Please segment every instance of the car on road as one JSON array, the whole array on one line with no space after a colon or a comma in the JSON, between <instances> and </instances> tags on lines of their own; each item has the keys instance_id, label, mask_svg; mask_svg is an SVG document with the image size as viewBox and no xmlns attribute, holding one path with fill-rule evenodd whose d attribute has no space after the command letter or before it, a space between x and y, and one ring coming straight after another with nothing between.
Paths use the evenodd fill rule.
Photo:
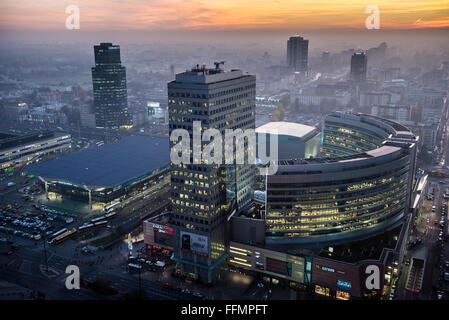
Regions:
<instances>
[{"instance_id":1,"label":"car on road","mask_svg":"<svg viewBox=\"0 0 449 320\"><path fill-rule=\"evenodd\" d=\"M173 285L170 283L164 283L163 288L168 289L173 289Z\"/></svg>"},{"instance_id":2,"label":"car on road","mask_svg":"<svg viewBox=\"0 0 449 320\"><path fill-rule=\"evenodd\" d=\"M203 298L204 296L204 295L198 292L196 292L192 294L194 296L199 298Z\"/></svg>"},{"instance_id":3,"label":"car on road","mask_svg":"<svg viewBox=\"0 0 449 320\"><path fill-rule=\"evenodd\" d=\"M406 267L407 266L410 265L410 259L406 259L405 262Z\"/></svg>"},{"instance_id":4,"label":"car on road","mask_svg":"<svg viewBox=\"0 0 449 320\"><path fill-rule=\"evenodd\" d=\"M7 255L11 255L14 253L12 251L8 251L3 254Z\"/></svg>"}]
</instances>

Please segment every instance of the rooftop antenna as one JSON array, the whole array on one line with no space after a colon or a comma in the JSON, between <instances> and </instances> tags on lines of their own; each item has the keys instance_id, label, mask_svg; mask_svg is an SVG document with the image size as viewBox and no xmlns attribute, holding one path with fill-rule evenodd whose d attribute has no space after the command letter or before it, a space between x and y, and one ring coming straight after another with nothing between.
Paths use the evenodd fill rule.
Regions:
<instances>
[{"instance_id":1,"label":"rooftop antenna","mask_svg":"<svg viewBox=\"0 0 449 320\"><path fill-rule=\"evenodd\" d=\"M214 62L215 66L215 69L220 70L220 65L223 65L224 66L225 61L221 61L219 62Z\"/></svg>"}]
</instances>

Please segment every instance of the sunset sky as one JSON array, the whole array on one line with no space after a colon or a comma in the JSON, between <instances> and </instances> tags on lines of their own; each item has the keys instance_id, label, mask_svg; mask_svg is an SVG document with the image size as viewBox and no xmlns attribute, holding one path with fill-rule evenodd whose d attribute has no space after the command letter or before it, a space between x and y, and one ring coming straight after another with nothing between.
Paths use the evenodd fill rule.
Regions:
<instances>
[{"instance_id":1,"label":"sunset sky","mask_svg":"<svg viewBox=\"0 0 449 320\"><path fill-rule=\"evenodd\" d=\"M418 0L296 0L132 0L0 0L0 28L22 30L53 30L64 29L66 17L65 8L72 3L80 8L80 21L82 30L168 30L187 29L196 30L281 29L365 29L365 20L368 16L364 9L369 5L377 5L380 9L380 21L382 29L399 29L449 27L449 1Z\"/></svg>"}]
</instances>

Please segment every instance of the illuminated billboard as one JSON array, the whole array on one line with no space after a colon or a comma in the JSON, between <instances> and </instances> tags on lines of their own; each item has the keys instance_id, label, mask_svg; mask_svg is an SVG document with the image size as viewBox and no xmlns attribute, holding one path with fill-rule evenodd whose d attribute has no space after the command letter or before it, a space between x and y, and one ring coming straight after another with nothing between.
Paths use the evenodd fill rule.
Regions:
<instances>
[{"instance_id":1,"label":"illuminated billboard","mask_svg":"<svg viewBox=\"0 0 449 320\"><path fill-rule=\"evenodd\" d=\"M200 235L181 231L180 235L181 247L182 250L194 253L200 255L208 256L208 238L205 236Z\"/></svg>"},{"instance_id":2,"label":"illuminated billboard","mask_svg":"<svg viewBox=\"0 0 449 320\"><path fill-rule=\"evenodd\" d=\"M156 244L160 244L158 245L173 247L173 228L156 224L153 224L154 242Z\"/></svg>"}]
</instances>

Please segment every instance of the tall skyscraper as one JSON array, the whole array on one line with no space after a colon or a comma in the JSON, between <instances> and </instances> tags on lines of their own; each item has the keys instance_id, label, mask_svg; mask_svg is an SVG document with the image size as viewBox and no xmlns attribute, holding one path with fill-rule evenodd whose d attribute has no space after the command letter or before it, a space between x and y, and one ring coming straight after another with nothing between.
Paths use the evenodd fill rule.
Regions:
<instances>
[{"instance_id":1,"label":"tall skyscraper","mask_svg":"<svg viewBox=\"0 0 449 320\"><path fill-rule=\"evenodd\" d=\"M171 203L170 222L174 229L174 260L179 262L179 271L183 274L189 274L205 283L214 283L226 259L226 241L225 224L228 216L252 200L254 189L254 166L246 164L231 165L219 164L208 164L204 161L194 165L192 151L189 164L171 164ZM201 121L202 132L212 127L220 131L224 141L225 129L255 129L255 76L245 75L239 70L223 71L217 62L215 68L211 69L197 66L190 70L176 75L176 79L168 84L169 129L171 135L174 129L186 129L193 138L193 121ZM171 149L176 142L170 142ZM194 144L190 142L190 152ZM202 150L206 147L202 141Z\"/></svg>"},{"instance_id":2,"label":"tall skyscraper","mask_svg":"<svg viewBox=\"0 0 449 320\"><path fill-rule=\"evenodd\" d=\"M367 57L364 51L357 51L352 55L351 59L351 63L350 72L351 80L358 81L362 81L366 80L367 70Z\"/></svg>"},{"instance_id":3,"label":"tall skyscraper","mask_svg":"<svg viewBox=\"0 0 449 320\"><path fill-rule=\"evenodd\" d=\"M121 66L120 53L120 46L109 43L101 43L98 45L94 46L95 62L95 67L92 68L92 75L95 115L96 128L127 128L132 127L132 118L128 111L127 99L126 72L125 67Z\"/></svg>"},{"instance_id":4,"label":"tall skyscraper","mask_svg":"<svg viewBox=\"0 0 449 320\"><path fill-rule=\"evenodd\" d=\"M287 64L291 67L297 72L306 72L308 69L308 46L309 40L303 39L305 38L298 36L290 37L287 43Z\"/></svg>"}]
</instances>

